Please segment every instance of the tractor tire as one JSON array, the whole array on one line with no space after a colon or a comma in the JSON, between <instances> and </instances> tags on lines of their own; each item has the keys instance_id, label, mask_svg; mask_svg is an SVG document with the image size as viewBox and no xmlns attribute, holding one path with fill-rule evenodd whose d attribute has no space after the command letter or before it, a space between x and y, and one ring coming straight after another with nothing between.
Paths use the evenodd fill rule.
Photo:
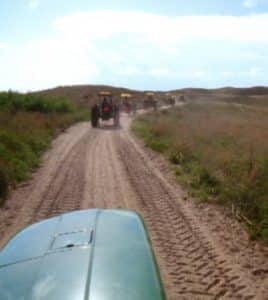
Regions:
<instances>
[{"instance_id":1,"label":"tractor tire","mask_svg":"<svg viewBox=\"0 0 268 300\"><path fill-rule=\"evenodd\" d=\"M93 128L94 128L98 127L99 123L99 118L96 118L96 116L91 116L91 124Z\"/></svg>"}]
</instances>

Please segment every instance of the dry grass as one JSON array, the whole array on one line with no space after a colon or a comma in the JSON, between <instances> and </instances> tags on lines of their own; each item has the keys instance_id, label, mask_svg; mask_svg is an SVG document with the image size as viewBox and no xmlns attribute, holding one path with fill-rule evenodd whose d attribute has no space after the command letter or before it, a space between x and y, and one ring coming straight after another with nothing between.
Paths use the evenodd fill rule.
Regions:
<instances>
[{"instance_id":1,"label":"dry grass","mask_svg":"<svg viewBox=\"0 0 268 300\"><path fill-rule=\"evenodd\" d=\"M165 153L172 163L181 182L186 185L195 196L202 200L216 201L226 204L233 204L239 211L253 222L252 231L252 237L261 236L268 241L268 117L268 111L263 107L221 103L201 102L191 103L174 111L160 112L139 118L134 125L135 132L144 138L146 143L154 149Z\"/></svg>"}]
</instances>

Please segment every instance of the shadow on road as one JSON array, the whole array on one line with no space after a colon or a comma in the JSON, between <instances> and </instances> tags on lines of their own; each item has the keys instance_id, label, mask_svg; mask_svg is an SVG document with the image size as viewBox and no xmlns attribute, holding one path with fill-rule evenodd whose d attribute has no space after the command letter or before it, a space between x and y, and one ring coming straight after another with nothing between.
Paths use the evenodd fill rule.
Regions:
<instances>
[{"instance_id":1,"label":"shadow on road","mask_svg":"<svg viewBox=\"0 0 268 300\"><path fill-rule=\"evenodd\" d=\"M111 125L101 125L97 128L95 129L110 131L119 130L123 127L121 125L117 126Z\"/></svg>"}]
</instances>

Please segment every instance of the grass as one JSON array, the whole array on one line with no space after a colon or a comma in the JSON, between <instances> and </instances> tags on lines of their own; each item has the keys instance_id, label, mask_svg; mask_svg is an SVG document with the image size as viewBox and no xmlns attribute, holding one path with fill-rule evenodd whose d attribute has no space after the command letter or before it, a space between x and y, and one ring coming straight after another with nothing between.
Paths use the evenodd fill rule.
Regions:
<instances>
[{"instance_id":1,"label":"grass","mask_svg":"<svg viewBox=\"0 0 268 300\"><path fill-rule=\"evenodd\" d=\"M52 140L59 132L64 130L74 123L80 121L89 120L89 112L85 111L81 111L67 100L63 99L55 99L26 95L28 96L10 92L8 93L0 93L0 205L3 204L8 195L9 189L22 181L30 178L32 170L39 166L40 162L40 157L45 150L49 148ZM12 104L3 100L8 96ZM15 101L16 103L16 109L13 107Z\"/></svg>"},{"instance_id":2,"label":"grass","mask_svg":"<svg viewBox=\"0 0 268 300\"><path fill-rule=\"evenodd\" d=\"M201 102L203 103L189 103L183 107L168 111L158 112L139 117L133 124L133 129L136 134L144 139L146 145L159 152L163 153L172 164L175 172L181 183L187 187L191 194L201 201L211 201L234 207L249 225L252 238L262 237L268 244L268 125L267 110L252 105L247 107L224 103Z\"/></svg>"},{"instance_id":3,"label":"grass","mask_svg":"<svg viewBox=\"0 0 268 300\"><path fill-rule=\"evenodd\" d=\"M257 108L267 108L268 106L268 97L267 95L264 95L260 96L226 96L221 98L221 100L226 102L228 103L232 103L244 105L248 105Z\"/></svg>"}]
</instances>

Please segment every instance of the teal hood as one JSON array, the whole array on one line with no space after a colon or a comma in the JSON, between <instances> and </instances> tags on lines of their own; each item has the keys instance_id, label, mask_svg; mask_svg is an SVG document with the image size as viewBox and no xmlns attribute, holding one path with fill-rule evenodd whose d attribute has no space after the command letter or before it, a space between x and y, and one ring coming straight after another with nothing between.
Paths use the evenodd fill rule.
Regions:
<instances>
[{"instance_id":1,"label":"teal hood","mask_svg":"<svg viewBox=\"0 0 268 300\"><path fill-rule=\"evenodd\" d=\"M165 299L157 268L148 238L141 219L136 213L117 210L85 210L70 213L46 220L28 227L15 236L0 253L0 300L7 300L101 300L156 300Z\"/></svg>"}]
</instances>

